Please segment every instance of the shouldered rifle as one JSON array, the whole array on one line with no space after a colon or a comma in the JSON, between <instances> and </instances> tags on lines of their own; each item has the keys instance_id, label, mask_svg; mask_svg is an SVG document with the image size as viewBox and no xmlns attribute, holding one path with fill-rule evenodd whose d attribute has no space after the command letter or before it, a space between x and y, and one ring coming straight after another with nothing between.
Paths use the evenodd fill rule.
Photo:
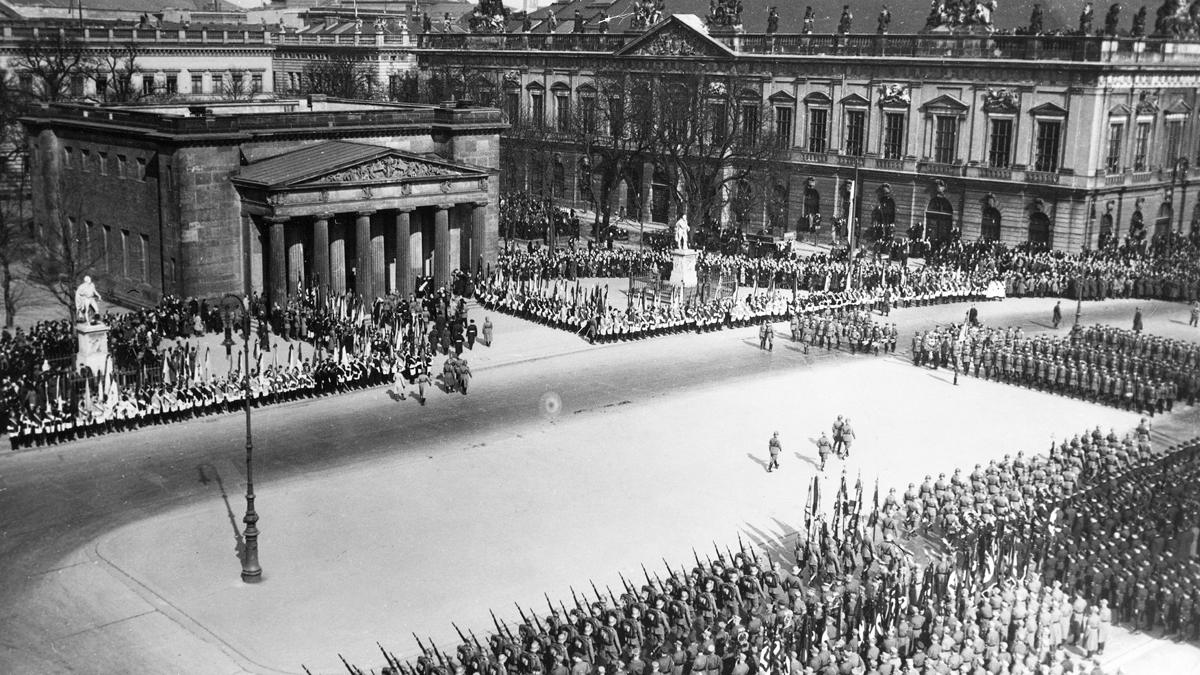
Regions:
<instances>
[{"instance_id":1,"label":"shouldered rifle","mask_svg":"<svg viewBox=\"0 0 1200 675\"><path fill-rule=\"evenodd\" d=\"M519 604L514 602L514 604L517 608L523 624L531 626L531 625Z\"/></svg>"},{"instance_id":2,"label":"shouldered rifle","mask_svg":"<svg viewBox=\"0 0 1200 675\"><path fill-rule=\"evenodd\" d=\"M598 602L604 603L604 598L602 597L595 584L593 580L589 580L594 593L596 595Z\"/></svg>"},{"instance_id":3,"label":"shouldered rifle","mask_svg":"<svg viewBox=\"0 0 1200 675\"><path fill-rule=\"evenodd\" d=\"M391 667L395 667L397 664L393 662L392 658L387 651L383 648L381 644L377 641L377 645L385 658L385 662Z\"/></svg>"},{"instance_id":4,"label":"shouldered rifle","mask_svg":"<svg viewBox=\"0 0 1200 675\"><path fill-rule=\"evenodd\" d=\"M553 615L556 611L552 604L552 603L548 595L548 593L544 593L544 597L545 597L550 614ZM563 616L565 621L567 617Z\"/></svg>"},{"instance_id":5,"label":"shouldered rifle","mask_svg":"<svg viewBox=\"0 0 1200 675\"><path fill-rule=\"evenodd\" d=\"M413 636L417 643L423 655L427 657L429 656L429 654L425 647L418 636L413 632Z\"/></svg>"},{"instance_id":6,"label":"shouldered rifle","mask_svg":"<svg viewBox=\"0 0 1200 675\"><path fill-rule=\"evenodd\" d=\"M339 653L338 655L340 659L350 674L351 675L362 675L361 671L360 671L354 667Z\"/></svg>"},{"instance_id":7,"label":"shouldered rifle","mask_svg":"<svg viewBox=\"0 0 1200 675\"><path fill-rule=\"evenodd\" d=\"M484 657L484 649L471 629L469 633L471 636L472 640L479 651L480 655Z\"/></svg>"},{"instance_id":8,"label":"shouldered rifle","mask_svg":"<svg viewBox=\"0 0 1200 675\"><path fill-rule=\"evenodd\" d=\"M452 621L452 625L456 631L459 637L463 644L469 645L470 643L464 635L460 628Z\"/></svg>"},{"instance_id":9,"label":"shouldered rifle","mask_svg":"<svg viewBox=\"0 0 1200 675\"><path fill-rule=\"evenodd\" d=\"M585 613L580 603L576 593L572 586L570 589L576 608L582 613Z\"/></svg>"},{"instance_id":10,"label":"shouldered rifle","mask_svg":"<svg viewBox=\"0 0 1200 675\"><path fill-rule=\"evenodd\" d=\"M609 586L606 585L606 589L614 605L614 608L620 608L620 604Z\"/></svg>"},{"instance_id":11,"label":"shouldered rifle","mask_svg":"<svg viewBox=\"0 0 1200 675\"><path fill-rule=\"evenodd\" d=\"M443 668L447 668L445 660L442 654L438 649L432 639L430 637L430 645L438 662Z\"/></svg>"},{"instance_id":12,"label":"shouldered rifle","mask_svg":"<svg viewBox=\"0 0 1200 675\"><path fill-rule=\"evenodd\" d=\"M654 587L654 583L646 569L644 564L641 564L641 566L643 573L648 585L652 588Z\"/></svg>"},{"instance_id":13,"label":"shouldered rifle","mask_svg":"<svg viewBox=\"0 0 1200 675\"><path fill-rule=\"evenodd\" d=\"M493 621L496 631L496 635L503 636L504 632L501 627L500 623L493 611L489 609L489 612Z\"/></svg>"},{"instance_id":14,"label":"shouldered rifle","mask_svg":"<svg viewBox=\"0 0 1200 675\"><path fill-rule=\"evenodd\" d=\"M312 675L311 671L304 665L302 663L302 669L305 671L306 675Z\"/></svg>"},{"instance_id":15,"label":"shouldered rifle","mask_svg":"<svg viewBox=\"0 0 1200 675\"><path fill-rule=\"evenodd\" d=\"M667 561L663 557L663 561L670 578L675 578L676 576L672 569Z\"/></svg>"}]
</instances>

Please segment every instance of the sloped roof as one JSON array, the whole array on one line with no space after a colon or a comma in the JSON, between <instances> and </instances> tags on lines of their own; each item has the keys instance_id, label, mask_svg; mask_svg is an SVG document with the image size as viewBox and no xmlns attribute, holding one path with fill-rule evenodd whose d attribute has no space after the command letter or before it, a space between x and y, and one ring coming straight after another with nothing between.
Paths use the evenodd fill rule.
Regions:
<instances>
[{"instance_id":1,"label":"sloped roof","mask_svg":"<svg viewBox=\"0 0 1200 675\"><path fill-rule=\"evenodd\" d=\"M483 174L478 168L452 164L438 159L404 153L389 147L345 141L325 141L250 164L243 168L235 178L236 182L267 188L278 188L300 184L385 157L398 157L410 162L432 166L443 175L466 175Z\"/></svg>"},{"instance_id":2,"label":"sloped roof","mask_svg":"<svg viewBox=\"0 0 1200 675\"><path fill-rule=\"evenodd\" d=\"M393 152L389 147L343 141L325 141L248 165L237 175L238 181L271 187L286 185L318 177L327 173L368 161Z\"/></svg>"}]
</instances>

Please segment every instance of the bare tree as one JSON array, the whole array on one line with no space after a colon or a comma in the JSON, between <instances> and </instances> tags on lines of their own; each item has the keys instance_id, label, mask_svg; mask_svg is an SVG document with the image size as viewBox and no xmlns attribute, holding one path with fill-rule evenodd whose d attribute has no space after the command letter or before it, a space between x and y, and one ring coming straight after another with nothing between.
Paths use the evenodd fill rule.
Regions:
<instances>
[{"instance_id":1,"label":"bare tree","mask_svg":"<svg viewBox=\"0 0 1200 675\"><path fill-rule=\"evenodd\" d=\"M81 97L84 81L94 76L98 64L81 40L68 35L63 31L47 31L37 37L24 40L18 45L16 57L11 61L10 68L18 73L18 77L29 77L27 91L21 92L34 99L45 102L55 102Z\"/></svg>"},{"instance_id":2,"label":"bare tree","mask_svg":"<svg viewBox=\"0 0 1200 675\"><path fill-rule=\"evenodd\" d=\"M584 152L580 171L584 179L584 197L595 205L599 218L599 231L592 234L597 237L608 229L620 182L639 172L641 167L653 154L656 138L654 130L654 107L651 89L643 83L637 83L622 77L600 77L593 88L579 99L573 118L574 143ZM641 186L635 185L629 189L639 190Z\"/></svg>"},{"instance_id":3,"label":"bare tree","mask_svg":"<svg viewBox=\"0 0 1200 675\"><path fill-rule=\"evenodd\" d=\"M655 151L667 164L673 176L671 191L677 202L685 206L694 226L710 229L719 224L722 211L735 197L735 185L750 182L767 164L778 160L782 152L773 131L765 119L769 110L757 93L736 72L719 75L686 75L664 78L658 82L653 98L656 109Z\"/></svg>"},{"instance_id":4,"label":"bare tree","mask_svg":"<svg viewBox=\"0 0 1200 675\"><path fill-rule=\"evenodd\" d=\"M348 99L368 99L372 97L374 88L371 74L360 61L349 55L338 55L326 60L312 61L305 66L302 72L300 88L302 94L322 94L333 97Z\"/></svg>"},{"instance_id":5,"label":"bare tree","mask_svg":"<svg viewBox=\"0 0 1200 675\"><path fill-rule=\"evenodd\" d=\"M124 103L135 102L154 96L153 92L147 92L145 86L135 87L133 83L133 75L140 74L146 77L137 61L142 52L135 43L127 43L121 47L105 54L99 61L92 76L95 83L96 98L103 102Z\"/></svg>"},{"instance_id":6,"label":"bare tree","mask_svg":"<svg viewBox=\"0 0 1200 675\"><path fill-rule=\"evenodd\" d=\"M60 222L48 223L45 229L33 238L29 259L28 282L45 290L66 309L71 317L75 316L74 292L85 276L96 274L99 270L99 265L104 259L104 246L96 246L83 226L81 198L78 191L62 190L63 197L60 211Z\"/></svg>"}]
</instances>

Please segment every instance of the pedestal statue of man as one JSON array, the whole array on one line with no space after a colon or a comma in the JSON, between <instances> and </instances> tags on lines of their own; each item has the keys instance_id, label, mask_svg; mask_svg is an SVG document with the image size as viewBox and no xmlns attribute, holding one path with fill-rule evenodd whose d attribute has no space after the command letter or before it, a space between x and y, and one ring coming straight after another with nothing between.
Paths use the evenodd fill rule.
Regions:
<instances>
[{"instance_id":1,"label":"pedestal statue of man","mask_svg":"<svg viewBox=\"0 0 1200 675\"><path fill-rule=\"evenodd\" d=\"M674 236L676 249L684 251L689 250L688 243L688 234L690 229L686 218L686 214L681 214L674 226Z\"/></svg>"},{"instance_id":2,"label":"pedestal statue of man","mask_svg":"<svg viewBox=\"0 0 1200 675\"><path fill-rule=\"evenodd\" d=\"M74 302L76 313L76 319L81 322L88 322L99 319L100 314L99 303L101 298L92 281L90 276L85 276L75 293Z\"/></svg>"}]
</instances>

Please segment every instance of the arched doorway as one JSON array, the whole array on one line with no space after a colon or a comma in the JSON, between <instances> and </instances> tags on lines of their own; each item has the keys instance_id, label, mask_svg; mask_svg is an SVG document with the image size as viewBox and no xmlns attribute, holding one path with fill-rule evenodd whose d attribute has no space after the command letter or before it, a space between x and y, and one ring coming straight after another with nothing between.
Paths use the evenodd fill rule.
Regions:
<instances>
[{"instance_id":1,"label":"arched doorway","mask_svg":"<svg viewBox=\"0 0 1200 675\"><path fill-rule=\"evenodd\" d=\"M954 214L952 205L943 195L939 194L930 199L925 214L926 231L930 242L937 243L949 240L952 236L954 225Z\"/></svg>"},{"instance_id":2,"label":"arched doorway","mask_svg":"<svg viewBox=\"0 0 1200 675\"><path fill-rule=\"evenodd\" d=\"M1041 212L1035 212L1030 217L1028 238L1031 243L1046 245L1051 244L1051 221L1047 215Z\"/></svg>"}]
</instances>

